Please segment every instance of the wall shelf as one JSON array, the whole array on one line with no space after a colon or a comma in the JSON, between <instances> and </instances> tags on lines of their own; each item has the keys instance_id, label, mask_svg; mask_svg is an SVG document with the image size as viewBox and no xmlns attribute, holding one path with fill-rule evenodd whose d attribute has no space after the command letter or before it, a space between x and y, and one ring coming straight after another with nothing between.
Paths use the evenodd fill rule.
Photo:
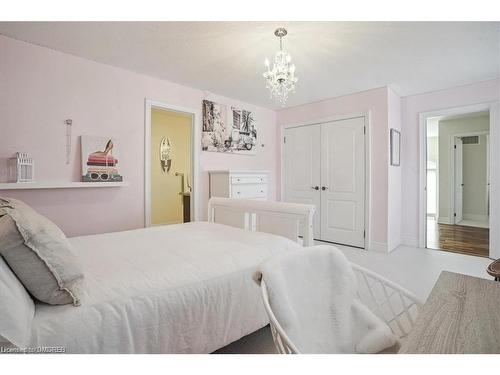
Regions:
<instances>
[{"instance_id":1,"label":"wall shelf","mask_svg":"<svg viewBox=\"0 0 500 375\"><path fill-rule=\"evenodd\" d=\"M59 182L36 182L14 183L0 183L0 190L11 190L44 189L56 189L79 188L102 188L119 187L128 186L128 182Z\"/></svg>"}]
</instances>

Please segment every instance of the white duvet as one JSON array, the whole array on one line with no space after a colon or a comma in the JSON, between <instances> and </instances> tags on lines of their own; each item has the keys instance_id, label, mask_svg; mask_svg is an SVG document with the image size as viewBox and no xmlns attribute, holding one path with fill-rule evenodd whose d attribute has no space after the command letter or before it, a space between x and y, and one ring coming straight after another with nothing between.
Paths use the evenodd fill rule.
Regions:
<instances>
[{"instance_id":1,"label":"white duvet","mask_svg":"<svg viewBox=\"0 0 500 375\"><path fill-rule=\"evenodd\" d=\"M98 235L70 238L71 242L78 254L85 270L85 281L81 307L37 305L33 324L31 346L58 346L70 353L209 353L242 337L266 325L268 320L263 307L258 286L251 279L256 266L271 255L299 247L299 245L283 237L247 231L214 223L197 222Z\"/></svg>"}]
</instances>

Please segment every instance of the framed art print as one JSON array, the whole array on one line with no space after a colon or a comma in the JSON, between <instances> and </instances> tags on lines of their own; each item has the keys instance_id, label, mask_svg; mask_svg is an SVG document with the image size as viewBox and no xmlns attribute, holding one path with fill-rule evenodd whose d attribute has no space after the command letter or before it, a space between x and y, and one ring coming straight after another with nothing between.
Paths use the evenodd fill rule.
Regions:
<instances>
[{"instance_id":1,"label":"framed art print","mask_svg":"<svg viewBox=\"0 0 500 375\"><path fill-rule=\"evenodd\" d=\"M82 182L120 182L124 180L118 171L119 153L118 140L112 137L92 136L81 135L81 142L82 168Z\"/></svg>"},{"instance_id":2,"label":"framed art print","mask_svg":"<svg viewBox=\"0 0 500 375\"><path fill-rule=\"evenodd\" d=\"M202 151L210 151L228 153L252 155L256 154L257 137L256 120L253 112L243 109L232 107L217 103L207 100L203 100L202 107L203 114L202 139Z\"/></svg>"}]
</instances>

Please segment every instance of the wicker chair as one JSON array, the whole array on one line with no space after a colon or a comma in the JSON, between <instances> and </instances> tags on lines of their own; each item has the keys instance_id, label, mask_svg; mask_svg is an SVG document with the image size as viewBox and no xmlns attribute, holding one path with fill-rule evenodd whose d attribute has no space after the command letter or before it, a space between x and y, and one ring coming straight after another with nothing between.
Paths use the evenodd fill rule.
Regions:
<instances>
[{"instance_id":1,"label":"wicker chair","mask_svg":"<svg viewBox=\"0 0 500 375\"><path fill-rule=\"evenodd\" d=\"M367 269L356 264L351 263L352 268L356 276L358 284L358 295L360 299L370 310L387 324L398 339L400 343L405 340L415 323L415 321L422 303L413 293L403 288L397 284ZM270 304L265 282L263 279L261 282L261 290L265 309L270 320L270 324L273 340L279 354L300 354L299 350L290 339L275 317Z\"/></svg>"}]
</instances>

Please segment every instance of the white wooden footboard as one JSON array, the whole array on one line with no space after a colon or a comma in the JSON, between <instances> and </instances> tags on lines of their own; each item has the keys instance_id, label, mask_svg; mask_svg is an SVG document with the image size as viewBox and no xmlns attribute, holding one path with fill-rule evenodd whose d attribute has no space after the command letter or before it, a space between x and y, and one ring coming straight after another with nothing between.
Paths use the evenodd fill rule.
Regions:
<instances>
[{"instance_id":1,"label":"white wooden footboard","mask_svg":"<svg viewBox=\"0 0 500 375\"><path fill-rule=\"evenodd\" d=\"M313 246L313 217L315 210L314 205L240 199L220 198L214 197L209 200L208 211L208 221L238 227L247 230L263 232L279 235L303 244L303 246ZM303 239L298 238L300 234L303 234Z\"/></svg>"}]
</instances>

